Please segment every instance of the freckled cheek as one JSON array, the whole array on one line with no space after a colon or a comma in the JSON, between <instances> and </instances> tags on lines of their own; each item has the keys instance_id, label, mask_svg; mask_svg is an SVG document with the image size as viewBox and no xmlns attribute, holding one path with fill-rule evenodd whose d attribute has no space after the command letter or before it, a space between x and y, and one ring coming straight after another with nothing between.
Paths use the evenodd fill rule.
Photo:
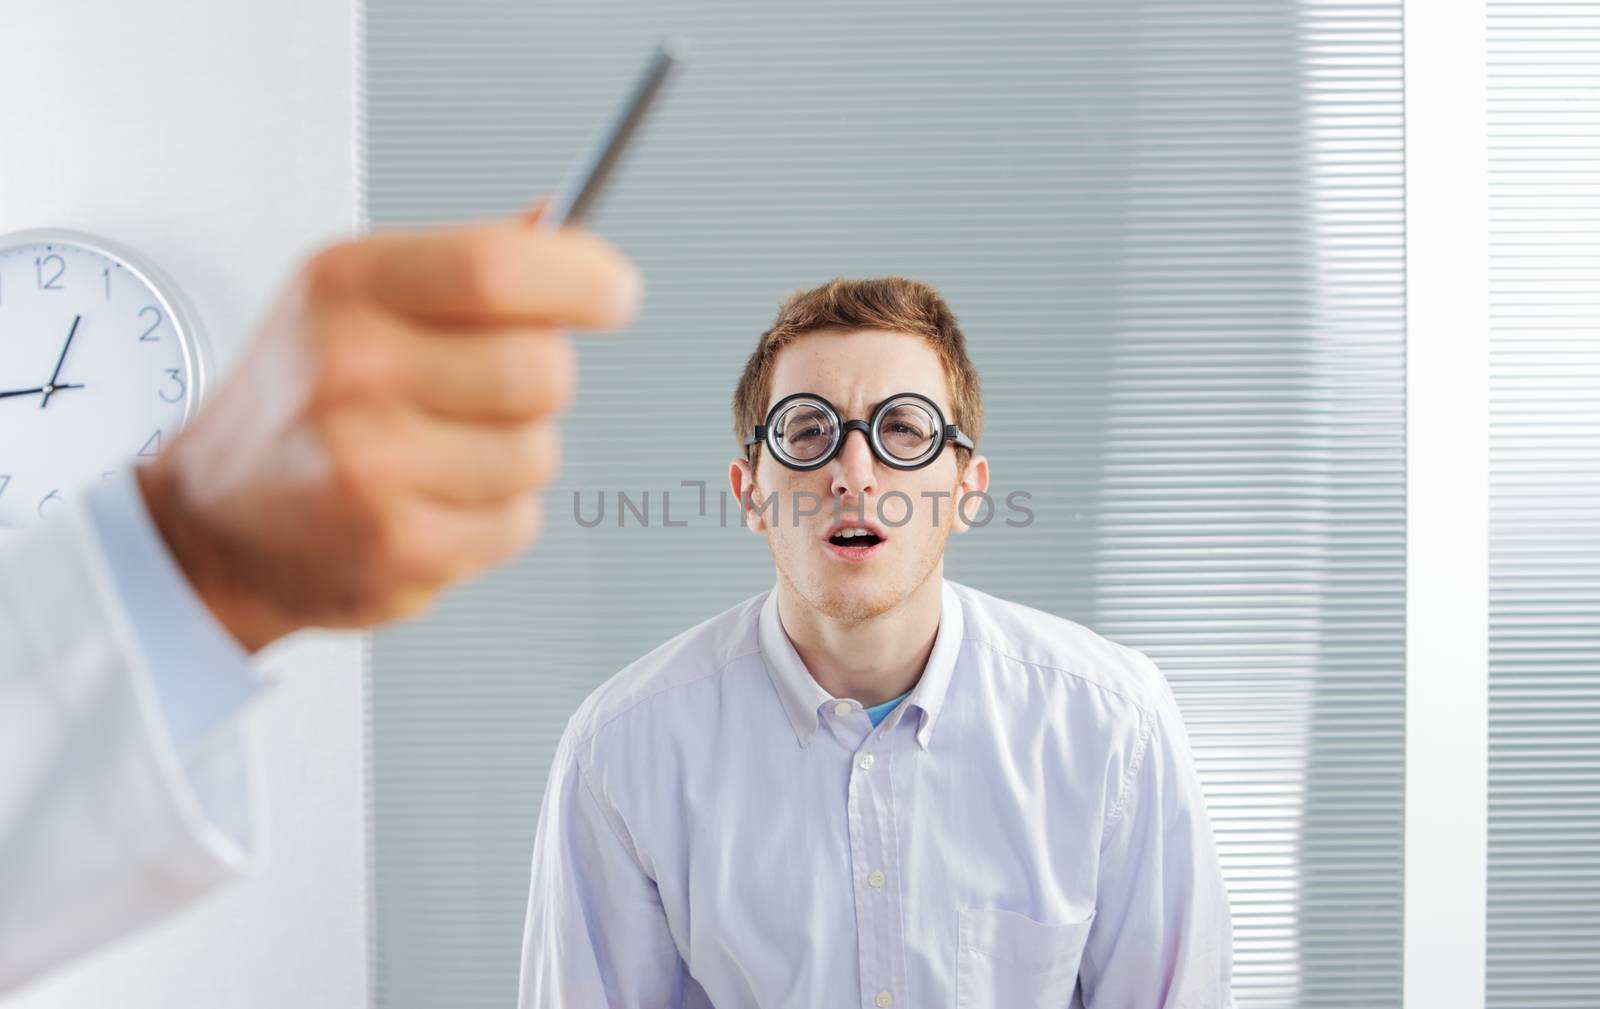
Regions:
<instances>
[{"instance_id":1,"label":"freckled cheek","mask_svg":"<svg viewBox=\"0 0 1600 1009\"><path fill-rule=\"evenodd\" d=\"M949 488L937 482L918 482L884 486L874 510L881 510L881 516L874 516L884 522L892 535L897 531L903 539L912 535L925 536L937 527L948 525L950 520ZM936 497L942 491L944 496Z\"/></svg>"},{"instance_id":2,"label":"freckled cheek","mask_svg":"<svg viewBox=\"0 0 1600 1009\"><path fill-rule=\"evenodd\" d=\"M828 481L815 475L786 470L784 474L768 474L771 484L758 482L764 494L776 500L774 507L778 518L774 532L786 537L802 540L812 536L816 530L832 521L831 489Z\"/></svg>"}]
</instances>

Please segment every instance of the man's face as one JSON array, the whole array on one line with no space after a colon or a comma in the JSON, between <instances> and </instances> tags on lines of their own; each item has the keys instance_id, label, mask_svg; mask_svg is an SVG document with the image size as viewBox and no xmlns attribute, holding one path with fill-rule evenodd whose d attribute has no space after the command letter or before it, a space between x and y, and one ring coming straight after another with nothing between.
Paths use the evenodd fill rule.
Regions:
<instances>
[{"instance_id":1,"label":"man's face","mask_svg":"<svg viewBox=\"0 0 1600 1009\"><path fill-rule=\"evenodd\" d=\"M976 454L959 473L955 448L947 446L927 467L901 471L880 462L872 453L864 431L850 430L834 459L816 470L795 471L774 460L765 445L757 452L755 473L744 458L734 459L729 476L736 497L748 492L758 506L776 495L776 512L747 511L746 520L756 532L766 534L777 571L812 609L848 623L866 620L895 608L930 578L942 574L942 558L950 532L964 530L954 507L962 494L987 489L987 462ZM805 335L781 351L775 363L767 408L792 393L813 393L830 401L844 420L869 420L874 406L898 393L917 392L936 402L947 423L955 423L945 372L936 351L921 337L903 333L868 330L827 330ZM872 540L830 538L837 526L865 523L883 536L878 545L864 549L854 545Z\"/></svg>"}]
</instances>

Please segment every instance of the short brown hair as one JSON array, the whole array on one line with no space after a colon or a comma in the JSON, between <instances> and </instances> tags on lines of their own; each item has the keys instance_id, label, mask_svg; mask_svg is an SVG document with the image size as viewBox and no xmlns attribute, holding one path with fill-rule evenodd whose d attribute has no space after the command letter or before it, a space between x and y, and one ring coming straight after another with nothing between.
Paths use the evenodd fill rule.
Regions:
<instances>
[{"instance_id":1,"label":"short brown hair","mask_svg":"<svg viewBox=\"0 0 1600 1009\"><path fill-rule=\"evenodd\" d=\"M827 329L864 329L901 332L923 337L937 353L943 365L954 416L949 419L977 444L982 428L982 395L977 373L966 352L965 339L950 308L932 285L899 276L860 280L834 279L818 287L794 292L781 302L776 320L762 336L747 361L733 396L734 430L740 444L766 417L773 367L779 353L801 336ZM966 450L956 446L958 468L966 465ZM756 446L751 446L746 456L754 462Z\"/></svg>"}]
</instances>

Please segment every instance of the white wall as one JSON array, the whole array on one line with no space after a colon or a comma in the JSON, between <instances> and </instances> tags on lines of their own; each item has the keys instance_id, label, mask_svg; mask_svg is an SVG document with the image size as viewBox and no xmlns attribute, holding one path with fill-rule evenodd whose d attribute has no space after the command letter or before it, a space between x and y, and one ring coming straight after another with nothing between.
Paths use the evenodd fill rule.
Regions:
<instances>
[{"instance_id":1,"label":"white wall","mask_svg":"<svg viewBox=\"0 0 1600 1009\"><path fill-rule=\"evenodd\" d=\"M1409 1009L1482 1009L1485 1004L1489 670L1489 403L1487 106L1484 5L1431 0L1405 0L1407 471L1406 715L1404 1005Z\"/></svg>"},{"instance_id":2,"label":"white wall","mask_svg":"<svg viewBox=\"0 0 1600 1009\"><path fill-rule=\"evenodd\" d=\"M359 216L356 0L57 0L9 5L0 17L0 96L5 104L5 133L0 145L0 233L39 225L78 228L126 243L154 258L191 296L210 340L219 377L227 373L295 261L325 241L354 232ZM265 783L271 863L263 875L233 887L163 925L53 975L6 1003L6 1009L244 1007L359 1008L367 1005L360 636L328 634L287 641L263 657L263 666L283 679L250 716Z\"/></svg>"}]
</instances>

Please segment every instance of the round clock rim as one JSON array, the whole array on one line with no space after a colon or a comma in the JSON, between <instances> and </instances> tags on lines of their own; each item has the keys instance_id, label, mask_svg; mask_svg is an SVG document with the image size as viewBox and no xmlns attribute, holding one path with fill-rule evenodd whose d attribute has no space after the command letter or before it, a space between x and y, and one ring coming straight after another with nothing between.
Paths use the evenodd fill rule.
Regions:
<instances>
[{"instance_id":1,"label":"round clock rim","mask_svg":"<svg viewBox=\"0 0 1600 1009\"><path fill-rule=\"evenodd\" d=\"M185 425L191 420L207 393L211 372L210 348L198 315L181 286L149 256L122 243L90 232L65 227L36 227L0 234L0 249L43 242L77 246L118 261L148 287L162 303L177 333L189 375L191 395L187 397L183 419Z\"/></svg>"}]
</instances>

